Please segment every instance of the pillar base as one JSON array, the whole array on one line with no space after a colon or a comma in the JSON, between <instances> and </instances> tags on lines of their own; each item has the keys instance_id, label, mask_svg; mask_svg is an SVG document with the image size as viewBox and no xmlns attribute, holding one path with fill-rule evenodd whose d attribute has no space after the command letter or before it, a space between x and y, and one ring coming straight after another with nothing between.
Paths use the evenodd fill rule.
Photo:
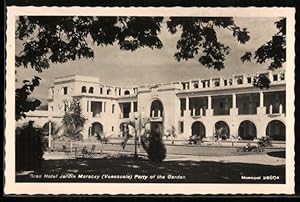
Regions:
<instances>
[{"instance_id":1,"label":"pillar base","mask_svg":"<svg viewBox=\"0 0 300 202\"><path fill-rule=\"evenodd\" d=\"M230 108L230 116L234 116L238 115L238 108Z\"/></svg>"},{"instance_id":2,"label":"pillar base","mask_svg":"<svg viewBox=\"0 0 300 202\"><path fill-rule=\"evenodd\" d=\"M265 115L266 113L266 107L257 107L257 114L260 115Z\"/></svg>"},{"instance_id":3,"label":"pillar base","mask_svg":"<svg viewBox=\"0 0 300 202\"><path fill-rule=\"evenodd\" d=\"M191 110L185 110L184 113L185 118L186 116L190 116L191 114Z\"/></svg>"},{"instance_id":4,"label":"pillar base","mask_svg":"<svg viewBox=\"0 0 300 202\"><path fill-rule=\"evenodd\" d=\"M215 110L211 109L206 109L206 115L204 116L213 116L213 111Z\"/></svg>"}]
</instances>

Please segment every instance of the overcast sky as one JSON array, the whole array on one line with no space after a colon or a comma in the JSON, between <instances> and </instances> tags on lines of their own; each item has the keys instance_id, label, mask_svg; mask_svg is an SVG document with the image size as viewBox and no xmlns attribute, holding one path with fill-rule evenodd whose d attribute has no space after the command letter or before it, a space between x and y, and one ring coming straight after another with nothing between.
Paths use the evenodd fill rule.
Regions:
<instances>
[{"instance_id":1,"label":"overcast sky","mask_svg":"<svg viewBox=\"0 0 300 202\"><path fill-rule=\"evenodd\" d=\"M206 78L218 76L229 76L233 74L248 73L253 73L267 69L268 63L261 65L253 62L244 64L239 60L245 51L254 51L262 44L271 39L272 35L278 31L274 24L277 18L234 18L237 25L241 27L246 27L250 33L251 38L249 42L245 44L239 44L228 30L217 30L219 41L229 46L231 50L225 61L225 69L219 71L205 68L197 61L199 57L186 61L177 62L174 57L176 50L176 43L180 35L172 35L167 31L165 23L162 27L160 38L165 46L161 49L153 49L145 48L139 49L133 52L121 51L118 46L100 47L94 47L95 57L93 60L89 59L83 59L62 64L51 64L49 69L42 73L38 73L30 68L26 69L22 67L17 68L17 87L21 85L24 79L30 79L35 75L42 77L41 85L35 90L33 95L39 99L46 105L47 89L49 85L53 85L54 78L57 77L76 74L99 77L100 83L121 86L129 86L171 81L186 80L194 78ZM21 49L22 42L16 41L16 55Z\"/></svg>"}]
</instances>

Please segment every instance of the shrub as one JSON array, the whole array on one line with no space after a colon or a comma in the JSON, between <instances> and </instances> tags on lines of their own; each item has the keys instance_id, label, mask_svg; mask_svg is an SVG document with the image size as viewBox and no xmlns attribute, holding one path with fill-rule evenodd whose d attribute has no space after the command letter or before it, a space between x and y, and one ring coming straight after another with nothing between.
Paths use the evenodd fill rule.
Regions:
<instances>
[{"instance_id":1,"label":"shrub","mask_svg":"<svg viewBox=\"0 0 300 202\"><path fill-rule=\"evenodd\" d=\"M151 161L155 161L159 162L163 161L166 157L166 153L167 151L165 146L162 140L162 135L159 133L155 131L151 131L149 138L149 147L147 153L148 153L148 157Z\"/></svg>"},{"instance_id":2,"label":"shrub","mask_svg":"<svg viewBox=\"0 0 300 202\"><path fill-rule=\"evenodd\" d=\"M270 141L271 141L270 137L266 136L264 136L258 139L258 145L262 147L272 147L272 145Z\"/></svg>"},{"instance_id":3,"label":"shrub","mask_svg":"<svg viewBox=\"0 0 300 202\"><path fill-rule=\"evenodd\" d=\"M193 135L189 137L188 144L193 144L202 143L202 139L203 139L201 136L197 135Z\"/></svg>"},{"instance_id":4,"label":"shrub","mask_svg":"<svg viewBox=\"0 0 300 202\"><path fill-rule=\"evenodd\" d=\"M17 171L26 170L33 170L39 168L40 164L43 159L42 159L45 147L42 137L41 129L33 127L33 121L29 121L29 123L19 128L16 128L16 139L15 143L16 153L16 169Z\"/></svg>"}]
</instances>

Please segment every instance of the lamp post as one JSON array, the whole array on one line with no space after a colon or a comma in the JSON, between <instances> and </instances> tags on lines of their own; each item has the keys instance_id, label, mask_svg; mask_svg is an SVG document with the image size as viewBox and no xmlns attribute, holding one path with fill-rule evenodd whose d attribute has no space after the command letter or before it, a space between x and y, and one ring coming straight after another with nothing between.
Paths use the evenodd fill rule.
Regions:
<instances>
[{"instance_id":1,"label":"lamp post","mask_svg":"<svg viewBox=\"0 0 300 202\"><path fill-rule=\"evenodd\" d=\"M52 126L51 121L50 119L49 122L49 126L48 124L49 129L48 127L48 134L49 132L48 137L48 151L51 152L51 132L52 134L51 129L51 124Z\"/></svg>"},{"instance_id":2,"label":"lamp post","mask_svg":"<svg viewBox=\"0 0 300 202\"><path fill-rule=\"evenodd\" d=\"M50 113L48 109L48 121L49 120L48 124L49 122L48 127L48 151L51 152L51 145L52 131L52 113L51 111Z\"/></svg>"},{"instance_id":3,"label":"lamp post","mask_svg":"<svg viewBox=\"0 0 300 202\"><path fill-rule=\"evenodd\" d=\"M135 112L134 116L135 122L135 128L134 143L134 158L138 158L137 149L137 133L139 129L138 120L139 118L137 114Z\"/></svg>"}]
</instances>

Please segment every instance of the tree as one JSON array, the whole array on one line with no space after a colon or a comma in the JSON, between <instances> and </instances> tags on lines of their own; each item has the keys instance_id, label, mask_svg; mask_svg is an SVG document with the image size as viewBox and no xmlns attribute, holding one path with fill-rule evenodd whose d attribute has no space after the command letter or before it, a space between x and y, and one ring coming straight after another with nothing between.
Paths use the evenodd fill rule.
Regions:
<instances>
[{"instance_id":1,"label":"tree","mask_svg":"<svg viewBox=\"0 0 300 202\"><path fill-rule=\"evenodd\" d=\"M70 103L62 119L62 122L64 126L64 135L68 137L70 141L70 143L75 140L82 140L83 137L81 131L82 133L82 129L86 121L86 119L82 114L82 109L80 105L80 103L77 99L73 99Z\"/></svg>"},{"instance_id":2,"label":"tree","mask_svg":"<svg viewBox=\"0 0 300 202\"><path fill-rule=\"evenodd\" d=\"M125 135L126 135L124 140L121 144L124 149L129 139L133 137L135 134L139 134L141 143L145 151L147 152L149 147L149 137L150 131L147 127L147 123L148 125L150 122L150 118L148 117L142 117L140 113L139 116L135 118L137 118L137 120L130 120L127 122L125 123L129 126L127 127L132 127L134 130L134 134L130 134L129 130Z\"/></svg>"},{"instance_id":3,"label":"tree","mask_svg":"<svg viewBox=\"0 0 300 202\"><path fill-rule=\"evenodd\" d=\"M30 111L34 111L39 105L40 107L41 102L40 100L33 98L30 96L35 88L35 87L39 86L40 82L41 79L39 77L35 76L31 81L27 80L25 80L23 81L24 85L20 88L17 88L15 91L15 120L18 121L19 119L26 118L26 113Z\"/></svg>"},{"instance_id":4,"label":"tree","mask_svg":"<svg viewBox=\"0 0 300 202\"><path fill-rule=\"evenodd\" d=\"M50 63L64 63L70 60L75 60L83 57L88 58L94 58L94 53L91 47L92 43L98 46L118 45L121 50L128 50L133 51L141 47L158 48L162 48L163 44L158 35L160 33L163 17L113 17L81 16L20 16L17 22L16 38L20 40L30 39L24 42L22 51L16 57L16 66L22 66L26 67L29 65L36 70L40 72L49 67ZM167 26L170 33L175 34L180 28L182 31L181 37L177 43L177 51L174 56L178 61L191 59L200 53L199 61L203 66L220 70L224 68L225 56L229 54L230 48L219 41L218 40L215 28L227 29L241 43L247 42L250 38L249 34L246 28L241 28L235 24L232 17L170 17L167 22ZM87 42L91 39L91 43Z\"/></svg>"},{"instance_id":5,"label":"tree","mask_svg":"<svg viewBox=\"0 0 300 202\"><path fill-rule=\"evenodd\" d=\"M286 18L282 18L280 19L274 23L278 31L273 37L272 35L272 39L268 41L259 47L254 53L254 54L250 52L246 52L241 58L242 63L243 62L251 62L252 57L253 58L257 61L256 62L261 64L270 61L270 63L268 67L269 70L273 70L278 69L283 67L283 63L287 62L286 61ZM270 80L265 76L264 75L260 75L255 78L254 83L253 81L254 86L261 88L269 88L270 84Z\"/></svg>"},{"instance_id":6,"label":"tree","mask_svg":"<svg viewBox=\"0 0 300 202\"><path fill-rule=\"evenodd\" d=\"M216 28L220 28L225 29L232 32L233 37L236 37L238 41L243 44L247 42L250 38L249 33L246 28L241 28L235 24L232 17L171 17L167 23L168 29L170 33L175 34L180 27L182 31L181 37L178 41L176 47L178 51L174 56L178 61L184 60L188 60L195 57L196 55L200 54L198 61L205 67L220 70L224 68L225 56L229 54L230 50L230 47L225 45L219 41L217 37Z\"/></svg>"},{"instance_id":7,"label":"tree","mask_svg":"<svg viewBox=\"0 0 300 202\"><path fill-rule=\"evenodd\" d=\"M169 136L171 139L171 143L174 144L174 141L177 136L176 131L176 129L174 125L173 125L166 131L167 133L165 135L168 140Z\"/></svg>"},{"instance_id":8,"label":"tree","mask_svg":"<svg viewBox=\"0 0 300 202\"><path fill-rule=\"evenodd\" d=\"M28 121L30 122L26 123L20 127L17 127L15 133L16 137L15 135L16 141L15 139L16 163L16 169L17 171L26 170L38 169L43 159L43 155L45 147L44 142L43 144L41 129L33 126L33 121Z\"/></svg>"},{"instance_id":9,"label":"tree","mask_svg":"<svg viewBox=\"0 0 300 202\"><path fill-rule=\"evenodd\" d=\"M159 162L164 160L166 156L167 151L162 139L162 134L155 130L151 130L151 132L149 138L149 147L147 152L148 156L148 158L152 161Z\"/></svg>"}]
</instances>

